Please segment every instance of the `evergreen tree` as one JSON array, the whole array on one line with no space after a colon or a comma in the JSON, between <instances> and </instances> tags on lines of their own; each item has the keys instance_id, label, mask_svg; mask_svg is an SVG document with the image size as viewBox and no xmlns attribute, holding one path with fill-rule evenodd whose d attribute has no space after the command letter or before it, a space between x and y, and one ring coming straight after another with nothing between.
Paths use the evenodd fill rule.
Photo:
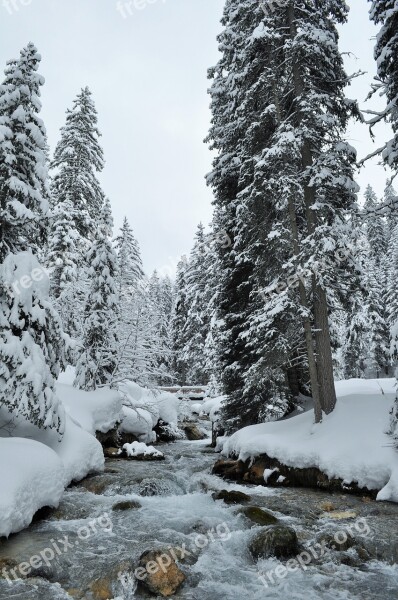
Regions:
<instances>
[{"instance_id":1,"label":"evergreen tree","mask_svg":"<svg viewBox=\"0 0 398 600\"><path fill-rule=\"evenodd\" d=\"M77 364L75 386L88 391L107 384L112 384L117 364L116 352L117 354L116 321L118 314L118 298L116 282L117 274L117 257L112 245L110 238L112 230L112 217L109 202L106 200L101 211L101 216L95 235L93 243L88 254L90 289L85 307L83 331L83 347Z\"/></svg>"},{"instance_id":2,"label":"evergreen tree","mask_svg":"<svg viewBox=\"0 0 398 600\"><path fill-rule=\"evenodd\" d=\"M172 359L173 373L179 385L183 386L187 384L187 378L188 366L184 358L183 351L186 340L184 335L188 312L186 278L188 263L186 256L183 256L179 262L177 268L174 296L174 303L172 319Z\"/></svg>"},{"instance_id":3,"label":"evergreen tree","mask_svg":"<svg viewBox=\"0 0 398 600\"><path fill-rule=\"evenodd\" d=\"M188 311L183 333L183 337L186 341L182 351L183 358L188 366L187 379L190 384L207 384L209 378L205 349L206 342L209 330L209 300L205 294L207 289L206 284L208 274L206 268L206 260L208 241L202 224L200 224L195 235L195 243L190 256L186 276L186 299Z\"/></svg>"},{"instance_id":4,"label":"evergreen tree","mask_svg":"<svg viewBox=\"0 0 398 600\"><path fill-rule=\"evenodd\" d=\"M338 49L337 24L345 22L347 7L343 1L282 3L265 15L257 2L230 0L226 4L223 21L225 29L219 38L223 55L217 67L211 71L213 123L209 138L218 153L208 182L214 187L217 218L231 235L233 249L221 254L222 275L219 314L223 324L224 386L229 398L225 412L227 417L238 417L240 426L258 418L265 419L289 411L290 382L297 381L296 390L304 383L308 369L318 422L323 411L330 413L336 402L329 322L332 293L347 276L337 257L346 251L350 236L347 214L355 200L357 187L353 180L354 150L342 139L350 116L357 113L356 104L345 97L344 89L348 81ZM270 293L279 287L282 293Z\"/></svg>"},{"instance_id":5,"label":"evergreen tree","mask_svg":"<svg viewBox=\"0 0 398 600\"><path fill-rule=\"evenodd\" d=\"M55 429L62 435L64 427L64 411L56 395L55 384L61 367L65 365L65 336L59 319L48 300L48 279L35 256L43 243L47 226L48 202L46 131L40 117L40 88L45 80L37 73L40 57L34 45L30 44L20 52L20 59L9 62L6 72L6 79L0 89L0 271L0 405L5 406L11 413L19 415L41 428Z\"/></svg>"},{"instance_id":6,"label":"evergreen tree","mask_svg":"<svg viewBox=\"0 0 398 600\"><path fill-rule=\"evenodd\" d=\"M379 205L376 194L370 185L368 185L365 192L365 201L364 205L365 213L365 219L367 238L370 249L371 258L378 268L386 254L387 249L386 230L384 221L377 209Z\"/></svg>"},{"instance_id":7,"label":"evergreen tree","mask_svg":"<svg viewBox=\"0 0 398 600\"><path fill-rule=\"evenodd\" d=\"M142 282L144 275L141 256L139 246L127 219L125 217L119 234L115 240L115 246L118 257L118 267L119 265L118 280L119 294L122 295L124 293L132 294Z\"/></svg>"},{"instance_id":8,"label":"evergreen tree","mask_svg":"<svg viewBox=\"0 0 398 600\"><path fill-rule=\"evenodd\" d=\"M81 255L85 255L87 245L84 240L92 240L97 220L103 206L104 196L97 178L97 173L103 170L104 163L103 152L99 142L100 133L97 127L97 113L90 90L86 87L76 96L72 109L67 110L66 123L61 130L61 138L56 147L52 167L56 171L53 180L53 195L55 204L69 200L74 207L73 214L75 227L81 237Z\"/></svg>"},{"instance_id":9,"label":"evergreen tree","mask_svg":"<svg viewBox=\"0 0 398 600\"><path fill-rule=\"evenodd\" d=\"M4 260L7 254L29 249L36 253L44 241L47 225L48 199L49 195L47 179L47 144L45 127L39 115L41 109L40 90L45 80L37 71L41 58L33 44L29 43L20 53L20 58L9 62L5 73L6 77L0 88L0 219L1 223L0 236L0 261Z\"/></svg>"},{"instance_id":10,"label":"evergreen tree","mask_svg":"<svg viewBox=\"0 0 398 600\"><path fill-rule=\"evenodd\" d=\"M49 281L38 261L31 252L20 252L16 254L9 254L0 266L0 403L11 412L19 415L41 428L55 429L62 435L64 428L64 410L56 395L55 385L61 368L66 365L65 350L67 339L63 332L60 319L49 301ZM27 278L31 281L28 287L23 283Z\"/></svg>"},{"instance_id":11,"label":"evergreen tree","mask_svg":"<svg viewBox=\"0 0 398 600\"><path fill-rule=\"evenodd\" d=\"M398 47L398 6L396 0L370 0L372 4L369 17L380 26L376 41L375 58L377 62L378 76L377 81L373 88L373 92L383 92L387 100L386 109L371 120L371 126L383 120L390 122L395 136L386 143L382 151L383 160L393 169L397 171L398 165L398 67L397 63Z\"/></svg>"}]
</instances>

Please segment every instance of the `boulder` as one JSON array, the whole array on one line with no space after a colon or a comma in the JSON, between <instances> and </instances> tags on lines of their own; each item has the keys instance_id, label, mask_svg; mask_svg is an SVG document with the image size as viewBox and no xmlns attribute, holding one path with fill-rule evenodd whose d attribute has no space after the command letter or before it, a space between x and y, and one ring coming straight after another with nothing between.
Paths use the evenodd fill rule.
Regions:
<instances>
[{"instance_id":1,"label":"boulder","mask_svg":"<svg viewBox=\"0 0 398 600\"><path fill-rule=\"evenodd\" d=\"M140 558L139 568L136 572L140 571L139 579L144 587L154 594L164 597L169 597L175 594L184 582L186 578L184 574L180 569L171 554L169 550L159 549L155 549L144 552Z\"/></svg>"},{"instance_id":2,"label":"boulder","mask_svg":"<svg viewBox=\"0 0 398 600\"><path fill-rule=\"evenodd\" d=\"M267 526L279 523L279 520L270 512L255 506L250 506L242 509L240 512L253 522L259 525L263 526Z\"/></svg>"},{"instance_id":3,"label":"boulder","mask_svg":"<svg viewBox=\"0 0 398 600\"><path fill-rule=\"evenodd\" d=\"M219 459L215 464L212 471L213 474L218 475L226 479L235 480L242 480L245 472L245 465L242 461L238 460L224 459Z\"/></svg>"},{"instance_id":4,"label":"boulder","mask_svg":"<svg viewBox=\"0 0 398 600\"><path fill-rule=\"evenodd\" d=\"M104 448L104 454L105 458L118 458L122 457L120 455L121 453L119 448L115 447L106 447L108 448Z\"/></svg>"},{"instance_id":5,"label":"boulder","mask_svg":"<svg viewBox=\"0 0 398 600\"><path fill-rule=\"evenodd\" d=\"M118 444L118 426L104 433L99 431L96 432L96 439L100 442L104 449L117 446Z\"/></svg>"},{"instance_id":6,"label":"boulder","mask_svg":"<svg viewBox=\"0 0 398 600\"><path fill-rule=\"evenodd\" d=\"M252 539L249 545L250 552L255 560L263 558L268 558L272 556L279 558L288 558L295 556L299 553L299 544L295 530L284 525L271 525L258 532Z\"/></svg>"},{"instance_id":7,"label":"boulder","mask_svg":"<svg viewBox=\"0 0 398 600\"><path fill-rule=\"evenodd\" d=\"M138 509L142 507L142 506L139 502L131 500L132 501L123 501L116 504L112 507L113 512L114 511L125 511L133 509Z\"/></svg>"},{"instance_id":8,"label":"boulder","mask_svg":"<svg viewBox=\"0 0 398 600\"><path fill-rule=\"evenodd\" d=\"M250 496L239 491L234 490L230 491L225 490L221 490L212 494L213 500L223 500L227 504L240 504L251 500Z\"/></svg>"},{"instance_id":9,"label":"boulder","mask_svg":"<svg viewBox=\"0 0 398 600\"><path fill-rule=\"evenodd\" d=\"M134 571L133 564L129 561L126 561L114 566L102 577L93 581L89 584L87 592L81 596L73 596L76 597L89 598L93 600L110 600L119 595L121 589L120 576L124 573L130 573L132 581Z\"/></svg>"},{"instance_id":10,"label":"boulder","mask_svg":"<svg viewBox=\"0 0 398 600\"><path fill-rule=\"evenodd\" d=\"M189 423L191 424L184 425L183 428L184 431L188 440L193 441L201 440L207 438L206 434L199 430L199 429L195 424Z\"/></svg>"}]
</instances>

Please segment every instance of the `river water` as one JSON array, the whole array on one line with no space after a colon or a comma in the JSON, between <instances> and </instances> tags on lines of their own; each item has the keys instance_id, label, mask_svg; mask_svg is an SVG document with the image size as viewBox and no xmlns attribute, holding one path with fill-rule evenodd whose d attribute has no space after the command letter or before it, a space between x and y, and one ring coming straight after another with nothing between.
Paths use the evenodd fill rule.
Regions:
<instances>
[{"instance_id":1,"label":"river water","mask_svg":"<svg viewBox=\"0 0 398 600\"><path fill-rule=\"evenodd\" d=\"M112 591L111 599L126 600L154 597L136 582L132 575L142 553L147 549L179 547L186 553L179 565L188 578L174 598L189 600L258 600L263 599L282 600L394 600L398 597L398 506L340 494L329 494L308 490L276 489L227 483L210 473L216 457L205 442L181 441L161 447L167 458L164 462L108 461L104 472L68 489L59 508L24 531L0 543L0 569L9 564L0 581L0 599L63 600L74 598L89 600L107 600L104 581ZM227 505L221 500L214 501L211 493L223 489L243 491L251 496L249 504L271 510L284 523L295 528L302 546L309 549L320 539L346 535L350 526L352 535L369 554L369 558L353 549L346 552L332 550L305 560L299 568L280 577L275 575L275 569L283 563L273 558L255 563L247 548L250 540L260 528L241 514L239 505ZM36 570L35 577L14 581L10 568L43 553L48 562ZM140 506L126 510L112 510L116 503L128 500L138 502ZM347 518L337 519L340 510Z\"/></svg>"}]
</instances>

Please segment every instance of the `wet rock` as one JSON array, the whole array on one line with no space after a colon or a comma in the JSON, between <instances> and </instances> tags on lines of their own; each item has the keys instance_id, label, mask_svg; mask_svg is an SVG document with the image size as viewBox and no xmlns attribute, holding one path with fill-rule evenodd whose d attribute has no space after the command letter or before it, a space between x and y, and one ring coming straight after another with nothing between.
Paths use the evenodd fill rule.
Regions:
<instances>
[{"instance_id":1,"label":"wet rock","mask_svg":"<svg viewBox=\"0 0 398 600\"><path fill-rule=\"evenodd\" d=\"M332 511L326 513L322 515L321 516L329 518L336 520L342 520L353 519L357 517L357 513L353 511Z\"/></svg>"},{"instance_id":2,"label":"wet rock","mask_svg":"<svg viewBox=\"0 0 398 600\"><path fill-rule=\"evenodd\" d=\"M319 508L324 512L331 512L336 510L336 509L335 505L331 502L330 501L326 501L326 502L321 503Z\"/></svg>"},{"instance_id":3,"label":"wet rock","mask_svg":"<svg viewBox=\"0 0 398 600\"><path fill-rule=\"evenodd\" d=\"M183 428L184 431L188 440L193 441L201 440L207 438L206 434L199 430L199 429L195 424L189 423L191 424L184 425Z\"/></svg>"},{"instance_id":4,"label":"wet rock","mask_svg":"<svg viewBox=\"0 0 398 600\"><path fill-rule=\"evenodd\" d=\"M82 600L80 599L84 598L84 592L76 588L71 588L66 590L66 591L68 594L68 595L77 600Z\"/></svg>"},{"instance_id":5,"label":"wet rock","mask_svg":"<svg viewBox=\"0 0 398 600\"><path fill-rule=\"evenodd\" d=\"M158 442L163 442L167 443L169 442L173 442L184 437L182 432L177 428L167 423L160 419L154 428L156 434L156 438Z\"/></svg>"},{"instance_id":6,"label":"wet rock","mask_svg":"<svg viewBox=\"0 0 398 600\"><path fill-rule=\"evenodd\" d=\"M213 474L218 475L226 479L237 480L242 480L245 472L245 464L241 461L237 460L223 459L219 459L215 464L212 471Z\"/></svg>"},{"instance_id":7,"label":"wet rock","mask_svg":"<svg viewBox=\"0 0 398 600\"><path fill-rule=\"evenodd\" d=\"M165 480L150 479L142 480L139 490L139 494L144 497L159 496L163 496L170 495L174 493L171 485Z\"/></svg>"},{"instance_id":8,"label":"wet rock","mask_svg":"<svg viewBox=\"0 0 398 600\"><path fill-rule=\"evenodd\" d=\"M299 544L295 530L289 527L282 525L273 525L263 529L254 536L249 545L249 549L254 559L267 558L273 556L280 558L288 558L299 554Z\"/></svg>"},{"instance_id":9,"label":"wet rock","mask_svg":"<svg viewBox=\"0 0 398 600\"><path fill-rule=\"evenodd\" d=\"M184 582L186 578L184 574L178 566L168 550L157 549L144 552L140 558L141 580L143 586L153 593L165 597L169 597L174 595Z\"/></svg>"},{"instance_id":10,"label":"wet rock","mask_svg":"<svg viewBox=\"0 0 398 600\"><path fill-rule=\"evenodd\" d=\"M343 552L348 550L354 547L356 543L355 539L349 534L345 532L339 532L334 535L323 535L318 538L320 543L330 549Z\"/></svg>"},{"instance_id":11,"label":"wet rock","mask_svg":"<svg viewBox=\"0 0 398 600\"><path fill-rule=\"evenodd\" d=\"M120 458L120 454L121 452L119 448L115 447L109 447L104 449L104 456L107 458Z\"/></svg>"},{"instance_id":12,"label":"wet rock","mask_svg":"<svg viewBox=\"0 0 398 600\"><path fill-rule=\"evenodd\" d=\"M88 491L94 494L99 495L103 494L106 489L110 486L111 482L110 480L101 476L92 476L86 478L78 483L78 487L82 487Z\"/></svg>"},{"instance_id":13,"label":"wet rock","mask_svg":"<svg viewBox=\"0 0 398 600\"><path fill-rule=\"evenodd\" d=\"M91 599L89 600L111 600L119 595L122 586L120 581L121 575L128 573L131 575L131 579L133 579L134 566L129 561L125 561L113 567L102 577L90 583L87 592L82 597Z\"/></svg>"},{"instance_id":14,"label":"wet rock","mask_svg":"<svg viewBox=\"0 0 398 600\"><path fill-rule=\"evenodd\" d=\"M142 507L142 506L139 502L135 501L124 501L116 504L112 507L113 512L114 511L125 511L133 509L138 509Z\"/></svg>"},{"instance_id":15,"label":"wet rock","mask_svg":"<svg viewBox=\"0 0 398 600\"><path fill-rule=\"evenodd\" d=\"M130 433L120 432L119 430L118 435L118 444L114 445L116 446L123 447L123 445L127 443L130 444L134 442L139 440L134 434Z\"/></svg>"},{"instance_id":16,"label":"wet rock","mask_svg":"<svg viewBox=\"0 0 398 600\"><path fill-rule=\"evenodd\" d=\"M270 512L255 506L251 506L242 509L241 512L249 519L253 522L262 526L266 526L275 524L280 521Z\"/></svg>"},{"instance_id":17,"label":"wet rock","mask_svg":"<svg viewBox=\"0 0 398 600\"><path fill-rule=\"evenodd\" d=\"M99 431L96 432L96 439L100 442L104 449L112 447L118 447L118 426L104 433Z\"/></svg>"},{"instance_id":18,"label":"wet rock","mask_svg":"<svg viewBox=\"0 0 398 600\"><path fill-rule=\"evenodd\" d=\"M248 495L239 491L234 490L230 491L225 490L221 490L212 494L213 500L223 500L227 504L239 504L250 501L251 497Z\"/></svg>"}]
</instances>

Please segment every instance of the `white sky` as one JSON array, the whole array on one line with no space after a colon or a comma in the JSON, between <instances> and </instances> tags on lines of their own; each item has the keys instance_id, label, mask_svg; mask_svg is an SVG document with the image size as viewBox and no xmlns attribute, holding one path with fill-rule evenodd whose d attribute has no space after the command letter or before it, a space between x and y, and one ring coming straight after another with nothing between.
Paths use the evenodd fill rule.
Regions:
<instances>
[{"instance_id":1,"label":"white sky","mask_svg":"<svg viewBox=\"0 0 398 600\"><path fill-rule=\"evenodd\" d=\"M207 133L210 120L207 71L218 59L216 36L221 29L220 21L224 0L133 0L128 11L128 1L110 0L0 0L0 69L4 67L6 60L18 55L20 49L30 41L35 43L43 57L40 72L46 80L42 95L44 120L53 152L66 111L81 87L88 85L93 92L98 112L106 165L101 181L113 207L116 227L127 215L140 244L146 271L157 268L164 272L173 272L179 255L189 252L197 225L201 220L206 226L211 218L211 191L206 186L204 177L211 167L211 155L203 140ZM368 74L352 84L349 95L359 99L362 106L375 70L373 51L375 29L369 21L366 0L347 0L352 7L349 24L342 31L341 49L356 56L347 59L348 72L363 70ZM381 125L375 143L370 141L367 127L355 125L350 129L349 140L357 148L359 157L363 157L381 144L389 131ZM374 159L357 178L363 189L369 181L381 195L387 175Z\"/></svg>"}]
</instances>

